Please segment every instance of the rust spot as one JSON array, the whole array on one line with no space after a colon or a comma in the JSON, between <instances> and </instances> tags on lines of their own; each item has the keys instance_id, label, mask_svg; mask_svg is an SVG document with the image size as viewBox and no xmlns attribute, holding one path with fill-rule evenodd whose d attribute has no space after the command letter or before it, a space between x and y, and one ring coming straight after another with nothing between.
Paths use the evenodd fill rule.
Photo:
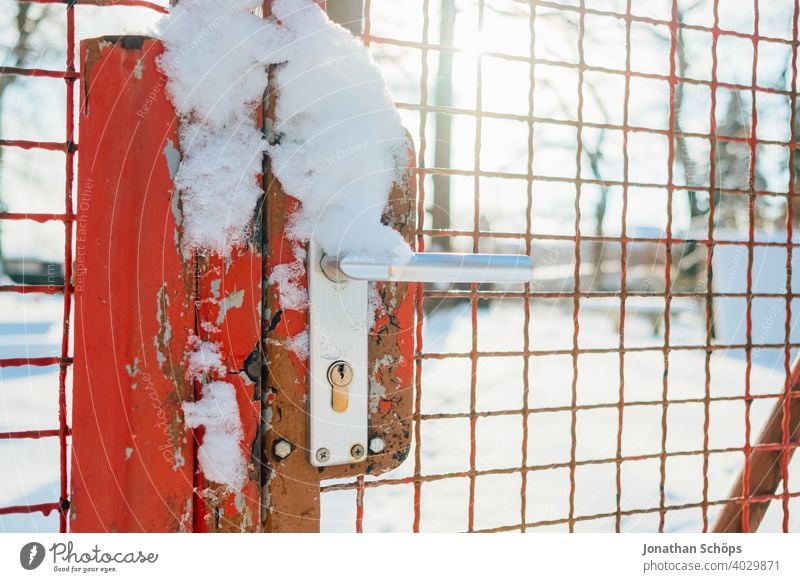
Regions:
<instances>
[{"instance_id":1,"label":"rust spot","mask_svg":"<svg viewBox=\"0 0 800 582\"><path fill-rule=\"evenodd\" d=\"M102 40L127 50L142 50L145 42L152 39L150 37L141 35L108 35L102 37Z\"/></svg>"}]
</instances>

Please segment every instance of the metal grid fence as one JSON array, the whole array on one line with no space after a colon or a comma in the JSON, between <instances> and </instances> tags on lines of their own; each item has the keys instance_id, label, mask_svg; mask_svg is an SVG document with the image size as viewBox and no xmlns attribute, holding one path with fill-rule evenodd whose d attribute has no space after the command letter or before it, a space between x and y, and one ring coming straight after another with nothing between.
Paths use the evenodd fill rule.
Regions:
<instances>
[{"instance_id":1,"label":"metal grid fence","mask_svg":"<svg viewBox=\"0 0 800 582\"><path fill-rule=\"evenodd\" d=\"M418 313L413 446L407 465L385 476L324 484L323 501L341 494L353 495L354 530L362 532L369 517L371 496L383 490L403 491L395 512L406 517L400 529L425 530L426 498L446 505L446 496L432 487L438 483L463 483L464 529L471 531L535 531L552 526L573 530L605 520L613 530L623 531L625 517L654 514L658 531L665 531L669 513L697 509L703 532L712 528L714 510L732 503L741 506L743 530L749 531L751 506L758 503L780 504L782 530L796 528L790 508L800 492L789 480L790 457L798 442L790 408L796 399L791 364L793 312L792 261L795 246L794 221L798 18L800 2L792 0L791 34L787 39L761 33L759 11L764 2L752 1L752 31L726 29L720 22L720 0L709 0L710 24L680 22L678 0L666 2L665 16L651 16L640 2L506 2L526 12L527 54L479 51L434 39L434 3L424 0L393 7L419 16L412 38L378 34L377 0L366 0L363 39L377 52L386 47L419 60L417 98L397 103L399 108L419 121L412 129L418 153L419 249L448 240L466 240L470 251L479 252L487 242L507 241L531 255L537 244L561 242L572 245L571 283L559 289L541 289L532 283L520 289L426 289ZM3 285L2 293L64 293L61 352L48 357L1 359L0 367L58 365L58 427L0 433L0 439L58 438L61 498L50 503L0 508L0 514L59 511L61 531L65 531L69 506L67 452L70 431L67 415L67 374L71 363L69 331L74 233L73 179L77 146L74 124L75 58L75 13L78 6L137 6L163 12L165 7L145 1L83 1L31 0L39 3L58 4L66 19L65 64L63 71L3 65L0 74L63 80L67 86L63 141L52 142L0 139L0 147L49 150L64 153L64 208L51 214L2 212L0 220L56 221L64 224L64 285ZM441 105L431 97L433 59L443 53L466 54L475 61L474 106ZM431 129L435 116L473 119L471 168L431 164ZM497 147L483 135L488 119L522 123L527 133L525 171L501 171L483 166L487 148ZM461 470L426 470L427 427L441 420L466 422L467 466ZM488 89L483 76L499 62L515 62L528 69L526 114L483 107ZM469 375L454 387L469 392L465 411L443 412L426 409L426 369L435 362L466 362ZM524 183L523 229L504 231L483 226L481 208L487 204L486 180ZM455 196L471 198L471 228L433 228L431 221L433 179L440 176L471 181L471 194L460 190ZM428 351L421 346L426 315L445 303L467 305L466 345L460 350ZM575 118L537 114L538 67L555 67L576 74ZM514 466L481 466L478 461L482 423L494 418L511 419L519 426L519 463ZM521 342L510 349L487 349L481 345L482 306L507 302L520 307ZM539 128L569 127L575 129L574 173L568 176L537 172L536 158L545 148L535 137ZM482 409L479 382L481 364L496 359L521 362L518 379L506 389L517 397L518 406ZM548 413L567 413L568 459L538 464L528 458L537 419ZM516 519L481 525L475 517L482 479L513 475ZM665 230L657 240L628 231L630 193L644 189L665 191ZM614 455L583 459L579 454L579 415L598 409L616 415ZM622 177L615 179L588 175L584 134L594 131L620 132ZM623 85L622 120L605 122L585 118L588 75L617 77ZM610 402L582 404L583 361L597 354L616 358L618 398ZM583 193L593 188L616 188L621 194L619 234L587 233ZM584 302L594 299L618 300L616 345L586 346L582 340ZM646 454L625 454L626 412L635 407L654 407L660 414L660 443L657 451ZM639 79L668 84L669 107L667 127L631 122L631 101ZM614 21L624 29L624 66L594 65L585 50L586 31L601 21ZM641 24L668 29L668 73L643 72L631 66L637 47L633 28ZM542 56L535 35L544 14L563 14L575 27L575 60ZM663 299L663 334L656 344L630 345L625 336L631 325L631 301L639 298ZM614 506L609 510L583 513L575 502L582 489L593 486L577 478L581 468L595 464L613 468ZM552 184L574 187L572 231L551 232L537 226L537 205ZM535 331L542 322L534 307L549 301L569 301L570 345L554 348L536 347ZM536 405L535 371L556 356L571 360L567 402L559 405ZM690 450L672 451L668 445L669 408L687 404L702 406L702 436ZM688 457L701 459L701 497L698 501L674 503L668 497L669 461ZM628 362L640 353L660 356L663 372L659 398L631 400ZM711 406L722 401L743 404L743 446L711 446ZM542 473L565 471L566 511L540 520L528 509L540 491L530 483ZM664 289L629 289L628 270L635 246L658 244ZM743 291L714 291L713 257L724 247L740 247L746 252L746 283ZM658 487L648 502L632 508L624 503L623 476L626 464L651 460L657 465ZM682 234L674 228L673 197L690 189L707 199L705 236ZM709 92L708 131L680 129L675 94L689 86L703 87ZM724 343L715 339L714 302L722 299L745 300L745 341ZM732 496L710 496L711 457L729 452L740 456L742 472L742 493ZM758 292L753 270L759 248L785 248L785 286L780 292ZM768 94L789 100L789 139L766 139L759 134L758 99ZM735 38L752 45L751 82L742 84L720 78L721 44ZM699 353L703 363L703 394L691 397L673 396L674 353ZM707 183L680 183L674 171L683 139L707 141ZM584 283L589 250L618 247L618 289L597 289ZM678 71L682 51L677 38L684 30L709 36L711 65L708 77ZM661 165L665 180L643 179L635 170L633 143L641 135L660 136L668 144ZM715 352L744 351L743 389L734 394L716 395L713 386ZM751 105L742 134L720 135L717 97L721 90L748 94ZM753 303L759 299L782 299L783 342L754 340ZM673 301L696 300L705 319L701 341L674 343ZM759 85L759 52L765 46L784 46L791 53L786 88ZM742 241L719 237L717 214L722 195L744 198L747 228ZM782 383L765 392L753 390L753 353L759 350L782 350ZM756 231L758 199L785 199L785 237L760 240ZM757 443L750 410L757 401L777 402L782 411L779 442ZM764 147L781 148L789 161L785 186L776 189L759 183L756 162ZM778 451L780 486L774 493L753 495L752 461L760 452ZM676 250L693 244L702 250L701 286L676 290ZM725 184L716 165L725 144L741 144L748 152L743 186ZM479 0L471 4L477 15L475 37L483 33L486 11L498 2ZM385 71L392 64L375 54Z\"/></svg>"},{"instance_id":2,"label":"metal grid fence","mask_svg":"<svg viewBox=\"0 0 800 582\"><path fill-rule=\"evenodd\" d=\"M37 223L62 222L64 229L63 272L65 284L9 284L0 286L1 293L33 293L63 295L62 334L59 353L41 357L20 357L0 359L0 367L58 366L58 418L52 420L56 427L44 430L24 430L0 432L0 440L37 439L58 439L59 499L45 503L0 507L0 515L42 513L46 516L55 510L59 515L59 531L67 532L67 518L70 506L68 487L68 448L71 432L68 416L68 371L72 363L70 326L73 288L72 281L75 244L74 235L75 210L74 205L74 180L78 145L76 137L75 116L76 82L81 76L76 67L76 14L82 6L102 7L109 10L119 7L139 7L165 13L167 8L156 3L137 0L23 0L28 3L53 5L59 12L58 20L64 23L63 48L65 59L63 70L39 68L21 59L19 63L7 62L0 65L0 76L17 76L48 79L55 83L66 83L64 117L59 121L64 125L63 141L41 141L5 138L0 139L0 148L20 148L26 150L44 150L64 153L63 177L64 181L63 208L47 213L19 212L0 212L0 221L33 221ZM36 171L46 173L53 170L44 163L37 163Z\"/></svg>"},{"instance_id":3,"label":"metal grid fence","mask_svg":"<svg viewBox=\"0 0 800 582\"><path fill-rule=\"evenodd\" d=\"M780 529L790 531L790 501L800 495L797 485L789 485L789 461L798 441L791 415L793 392L790 351L799 346L792 338L792 257L797 243L793 235L795 176L798 3L793 1L790 38L778 38L761 33L759 11L763 3L753 0L737 9L753 12L751 32L725 29L720 22L720 1L707 2L712 21L706 25L681 22L678 9L690 3L673 0L650 7L641 2L539 1L497 3L481 0L470 4L477 10L476 27L470 31L477 44L482 36L486 13L493 4L520 7L527 15L528 54L482 51L470 56L476 58L474 108L436 104L431 97L432 56L470 51L469 46L433 41L433 1L412 2L405 10L422 10L415 37L393 38L373 33L379 18L371 10L381 2L367 0L364 39L377 52L387 45L419 57L419 102L399 102L399 108L419 114L415 138L418 149L419 246L435 244L444 238L468 237L472 252L481 251L486 240L513 240L530 255L537 243L559 240L573 244L572 282L557 290L537 290L534 284L519 290L425 289L425 306L456 299L469 302L468 347L458 351L432 351L421 348L417 354L412 467L406 474L326 485L324 495L355 489L355 531L362 531L369 512L369 495L384 488L413 488L409 517L398 528L419 531L426 512L426 487L433 503L447 503L447 496L427 486L439 482L466 481L466 531L536 531L552 527L574 531L583 523L590 529L623 531L625 517L655 515L651 530L665 531L668 513L696 509L701 515L696 529L710 530L716 510L728 505L741 506L743 531L758 528L750 523L751 505L772 501L781 508ZM666 191L665 230L655 239L662 257L663 289L647 290L627 288L631 247L654 243L654 238L629 232L629 199L647 189ZM444 419L468 420L469 464L463 471L425 470L426 425ZM474 118L472 167L431 166L430 126L437 115ZM524 231L488 229L480 223L486 178L525 181ZM469 390L468 411L426 414L425 368L434 362L456 359L469 361L469 380L453 380L453 391ZM510 120L527 126L527 169L523 172L494 171L481 164L486 152L498 145L485 139L481 127L489 120ZM453 197L472 197L472 228L432 228L431 176L463 176L473 180L472 192L460 189ZM528 69L527 114L483 108L487 91L511 90L483 83L484 74L500 61L523 63ZM507 350L480 349L479 311L483 303L515 302L523 314L521 344ZM540 66L557 67L577 75L576 116L572 119L537 115L537 85ZM516 395L518 407L490 410L479 407L478 368L490 358L522 359L521 373L514 384L504 388ZM499 475L517 476L518 518L481 525L476 524L476 487L481 479ZM519 435L508 434L507 447L521 446L518 466L480 466L476 463L481 423L493 417L514 418L522 428ZM533 424L545 414L564 411L570 415L568 432L569 456L563 462L540 464L529 462ZM536 156L545 148L536 142L537 127L574 127L574 175L554 177L551 172L536 173ZM584 118L588 74L614 75L625 85L622 121L601 123ZM554 356L571 358L570 401L562 406L533 406L531 372ZM558 349L536 349L531 335L540 323L531 307L551 299L571 302L571 345ZM587 176L584 133L592 130L621 131L622 179ZM615 454L598 458L579 458L579 415L601 408L615 412ZM582 192L591 187L618 188L622 195L619 236L587 232ZM618 298L617 345L587 346L582 337L582 310L587 299ZM597 404L581 404L581 392L587 390L581 361L598 354L616 356L619 383L616 400ZM536 204L557 183L574 185L574 231L563 234L536 228ZM637 92L632 85L641 79L668 83L669 106L667 127L631 122L631 98ZM657 408L660 418L660 449L649 454L626 454L623 442L627 412L636 407ZM558 13L575 24L575 59L557 59L537 54L537 18ZM638 47L631 29L641 24L668 30L668 70L665 74L637 71L631 64ZM631 318L629 304L638 297L663 300L663 341L637 346L625 341ZM585 50L586 31L604 21L624 27L624 66L617 67L592 64ZM658 397L632 401L627 395L627 360L641 353L661 354L663 370ZM532 518L527 508L534 497L552 493L528 484L534 475L566 469L568 496L563 513L543 519ZM582 267L587 263L587 244L619 248L618 289L594 289L582 282ZM743 446L713 447L709 437L712 406L726 401L744 404ZM703 407L702 437L688 450L671 451L668 442L669 410L685 403ZM714 254L727 245L746 249L746 288L740 291L713 291ZM676 502L669 500L669 462L689 457L701 460L701 497L695 502ZM759 247L778 247L786 251L784 289L761 294L754 285L754 254ZM788 139L766 139L759 134L757 101L765 95L777 95L789 100L791 134ZM708 131L690 131L679 128L676 93L688 86L701 86L709 92ZM684 350L703 358L704 394L689 398L672 394L673 355ZM715 341L714 302L721 298L745 300L746 341L735 342ZM744 388L735 394L714 394L712 354L743 349L745 361ZM658 486L646 501L633 508L624 503L623 473L628 464L647 460L657 464ZM710 457L727 453L740 454L743 486L740 495L709 495ZM680 234L674 227L674 196L689 189L706 197L705 234ZM707 78L679 71L679 37L686 31L709 36L711 65ZM676 180L675 169L681 139L703 140L707 145L707 183ZM724 135L719 132L718 93L724 90L747 93L751 104L741 135ZM632 141L641 135L662 136L667 156L658 162L665 180L633 173ZM751 81L742 84L719 78L720 61L729 57L719 47L728 39L738 39L752 46ZM778 316L785 334L781 341L760 341L754 336L753 303L761 298L782 299L786 311ZM701 341L673 342L673 302L685 298L696 301L705 320ZM763 46L784 46L791 53L787 88L760 85L759 53ZM786 200L784 235L764 242L756 234L756 207L761 196ZM744 197L748 224L740 241L718 235L717 207L721 196ZM756 169L762 146L780 147L788 159L788 181L776 190L757 183ZM780 350L783 381L757 394L752 390L753 353L758 350ZM779 403L783 411L778 442L757 442L750 409L759 399ZM780 487L773 493L758 496L751 472L755 455L778 450ZM749 160L740 186L732 187L720 178L718 149L732 143L743 144ZM691 243L704 251L696 288L681 289L676 286L677 249ZM579 488L614 488L614 506L604 511L586 512L575 506ZM614 475L608 482L579 483L575 474L588 465L612 466ZM514 489L496 489L491 495L514 495ZM408 498L398 495L392 503L409 503ZM455 75L454 84L466 81Z\"/></svg>"}]
</instances>

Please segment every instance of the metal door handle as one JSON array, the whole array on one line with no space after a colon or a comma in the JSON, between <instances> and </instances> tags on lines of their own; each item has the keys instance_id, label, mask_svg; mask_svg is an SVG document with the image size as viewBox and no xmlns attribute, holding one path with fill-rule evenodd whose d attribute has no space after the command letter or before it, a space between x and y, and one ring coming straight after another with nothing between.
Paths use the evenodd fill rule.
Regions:
<instances>
[{"instance_id":1,"label":"metal door handle","mask_svg":"<svg viewBox=\"0 0 800 582\"><path fill-rule=\"evenodd\" d=\"M328 277L340 281L344 278L361 281L382 281L436 283L526 283L532 279L532 260L525 255L436 253L413 253L408 261L394 261L386 259L375 259L353 256L346 256L338 260L329 256L322 256L322 268Z\"/></svg>"},{"instance_id":2,"label":"metal door handle","mask_svg":"<svg viewBox=\"0 0 800 582\"><path fill-rule=\"evenodd\" d=\"M415 253L406 261L350 256L336 258L324 255L313 240L309 246L308 258L310 366L309 375L309 459L312 465L319 467L360 462L367 458L369 377L367 348L370 322L368 281L380 281L435 283L525 283L532 279L532 260L526 255Z\"/></svg>"}]
</instances>

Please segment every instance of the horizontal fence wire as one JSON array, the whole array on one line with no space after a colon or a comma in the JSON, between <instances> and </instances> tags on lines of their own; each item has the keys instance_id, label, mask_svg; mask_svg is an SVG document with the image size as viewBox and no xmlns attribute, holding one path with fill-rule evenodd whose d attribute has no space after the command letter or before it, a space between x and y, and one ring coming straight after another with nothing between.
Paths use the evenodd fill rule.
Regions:
<instances>
[{"instance_id":1,"label":"horizontal fence wire","mask_svg":"<svg viewBox=\"0 0 800 582\"><path fill-rule=\"evenodd\" d=\"M323 508L336 506L341 495L354 492L354 531L393 529L426 530L438 516L426 515L435 505L450 507L465 531L488 532L587 529L625 531L635 516L651 518L647 530L672 531L671 517L694 511L691 529L710 532L718 515L728 506L740 507L742 531L754 531L760 523L750 523L753 506L767 504L780 510L779 530L797 529L798 484L790 481L789 461L800 442L790 408L799 396L793 384L791 354L800 347L791 327L798 293L792 286L792 261L798 241L793 230L797 147L796 122L798 1L791 0L791 39L763 32L758 0L743 3L738 9L752 14L751 33L723 26L719 0L708 0L708 24L683 21L684 2L672 1L668 18L643 15L647 10L627 0L620 10L593 8L584 0L567 3L544 1L454 3L471 11L469 42L452 42L434 34L446 2L423 0L413 4L413 27L392 35L386 1L364 0L364 40L385 72L417 58L418 98L397 100L400 113L419 122L412 130L417 148L418 249L458 243L465 252L485 252L491 243L534 256L534 280L529 284L499 290L484 286L426 287L417 316L425 322L418 328L412 447L406 467L379 476L323 483ZM483 154L499 145L487 139L482 128L487 119L526 126L526 167L503 169L482 163ZM538 67L551 67L577 76L577 106L568 119L538 112ZM480 47L486 11L510 11L512 6L527 22L527 53ZM474 79L464 79L453 73L452 83L476 88L470 105L439 102L430 89L438 80L434 63L443 54L475 58ZM505 440L509 448L522 444L517 467L476 462L486 420L517 418L521 428ZM497 185L522 183L525 193L516 230L484 224L480 210L496 192L483 184L489 178ZM438 442L428 440L426 427L445 422L463 422L463 470L425 470ZM624 85L621 119L612 122L586 118L589 74L612 76ZM590 176L583 135L601 130L621 134L621 176ZM503 514L492 524L475 516L488 494L478 491L482 478L501 476L515 477L519 519ZM586 39L603 18L624 26L624 67L587 62ZM549 148L537 138L539 129L568 128L577 135L571 172L542 172L535 159ZM448 165L431 155L433 130L441 118L469 119L469 131L452 139L473 139L472 156L462 155ZM665 29L669 69L659 72L634 70L632 56L640 50L634 28L642 24ZM440 179L461 180L451 199L468 197L471 180L471 225L441 226L431 220ZM631 115L638 80L665 83L669 96L666 126L645 124ZM543 14L568 17L576 40L572 58L541 54L535 38ZM477 379L487 362L501 360L521 371L520 377L504 376L503 388L519 395L519 406L483 407L483 386ZM567 415L565 459L543 463L532 461L530 452L542 435L536 426L545 415ZM616 189L622 202L616 207L619 233L598 233L588 228L586 195L599 188ZM614 413L614 454L587 457L581 450L589 436L580 427L581 414ZM631 226L632 206L643 191L663 193L666 205L662 232L645 235ZM572 188L573 224L554 231L536 210L551 185ZM452 393L463 392L459 411L438 411L425 401L438 395L425 371L434 364L464 371L450 380ZM681 127L678 95L689 86L709 92L707 131ZM659 436L655 449L639 455L626 450L632 437L628 417L635 410L656 410L655 426ZM759 129L759 98L773 96L787 100L788 138L767 136ZM424 330L445 309L458 311L458 349L421 344ZM537 403L537 374L555 358L569 359L559 403ZM660 175L642 176L635 166L633 140L642 135L665 139ZM732 39L748 43L753 53L745 79L721 78L722 43ZM697 77L683 67L682 35L694 33L708 36L708 73ZM687 450L675 450L672 414L686 406L700 409L700 429ZM703 181L693 181L676 172L685 140L703 141L707 148ZM617 396L587 403L594 369L582 363L593 356L615 371ZM528 66L529 86L487 87L481 76L503 61ZM785 86L771 86L760 74L765 43L790 53ZM631 507L625 473L632 463L653 463L657 483ZM690 232L677 225L674 202L688 192L707 198L707 209ZM669 496L673 479L684 477L674 464L697 460L697 499L682 503ZM559 245L570 255L555 284L541 279L535 252ZM778 488L766 494L751 480L755 456L778 454ZM633 285L635 255L644 247L660 258L650 267L660 271L660 285L649 290ZM779 442L762 442L752 414L757 406L783 410ZM725 91L746 95L742 126L733 132L722 126L720 96ZM764 148L775 148L788 162L788 180L764 182L757 173ZM503 326L483 324L514 311L523 325L507 348L495 349L487 336ZM744 331L732 341L719 334L718 309L731 301L740 302ZM757 228L759 203L780 200L786 215L771 237L762 237ZM548 317L568 309L571 342L549 346L537 330L548 329ZM727 287L713 268L723 252L741 257L744 284ZM633 368L637 358L658 357L659 380L645 399ZM641 300L658 300L658 333L642 344L630 331L648 311ZM742 491L733 492L734 474L724 483L725 494L714 493L718 458L733 455L742 478ZM759 256L782 251L780 288L766 288L760 281ZM758 335L755 310L760 301L781 306L770 323L782 331L781 337ZM486 103L487 91L525 91L527 112ZM731 181L719 162L726 148L744 148L749 161ZM615 249L603 266L614 273L615 288L596 288L590 279L597 276L596 249ZM723 228L722 204L741 199L745 225L732 233ZM589 512L577 502L596 488L613 492L613 508ZM604 318L616 327L616 342L594 346L583 339ZM689 301L702 321L693 337L683 337L682 302ZM780 354L773 375L755 379L756 356L766 352ZM732 353L742 358L734 386L724 386L720 363ZM556 491L562 514L538 520L531 511ZM684 252L689 246L698 258L694 286L683 285ZM591 466L611 467L610 480L591 484L577 474ZM725 415L731 441L721 445L715 407L737 406ZM541 475L567 473L557 490L537 490ZM676 359L684 354L700 364L685 380ZM449 483L447 491L459 491L456 501L430 486ZM510 487L488 493L489 498L514 495ZM407 498L409 516L394 505ZM387 525L389 508L394 508L395 523ZM522 25L506 33L522 35ZM491 309L507 303L505 312Z\"/></svg>"},{"instance_id":2,"label":"horizontal fence wire","mask_svg":"<svg viewBox=\"0 0 800 582\"><path fill-rule=\"evenodd\" d=\"M0 292L23 294L36 293L53 295L63 294L63 303L61 311L59 354L50 356L0 359L0 368L58 366L57 393L57 428L40 430L21 430L0 432L0 440L11 441L30 439L58 439L58 500L48 503L7 506L0 507L0 515L41 513L46 516L55 510L59 515L59 531L66 532L68 528L69 499L68 448L71 431L68 418L67 385L68 371L72 363L70 339L70 323L72 306L73 234L75 217L73 200L74 176L78 147L74 122L75 108L75 84L81 74L76 65L76 7L104 7L110 10L116 7L139 7L166 14L167 8L156 3L138 0L18 0L18 3L54 5L52 10L64 10L65 31L63 43L64 57L64 68L59 70L27 66L24 62L17 66L0 65L0 76L13 76L62 80L66 86L64 117L52 123L62 123L65 137L63 141L41 141L22 139L0 139L0 147L22 150L39 150L63 152L65 156L63 172L65 182L63 196L65 212L0 212L0 221L31 221L39 223L61 223L64 229L63 272L65 285L19 284L0 284ZM40 167L41 172L50 171Z\"/></svg>"}]
</instances>

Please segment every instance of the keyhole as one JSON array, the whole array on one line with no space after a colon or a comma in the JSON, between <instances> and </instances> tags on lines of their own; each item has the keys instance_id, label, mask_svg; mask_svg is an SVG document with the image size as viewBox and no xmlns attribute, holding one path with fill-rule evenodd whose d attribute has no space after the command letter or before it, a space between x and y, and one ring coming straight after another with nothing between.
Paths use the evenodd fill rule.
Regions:
<instances>
[{"instance_id":1,"label":"keyhole","mask_svg":"<svg viewBox=\"0 0 800 582\"><path fill-rule=\"evenodd\" d=\"M330 365L328 372L328 379L332 387L331 402L333 410L337 412L343 412L348 409L349 401L349 386L353 378L353 373L352 369L348 363L344 361L337 361Z\"/></svg>"}]
</instances>

